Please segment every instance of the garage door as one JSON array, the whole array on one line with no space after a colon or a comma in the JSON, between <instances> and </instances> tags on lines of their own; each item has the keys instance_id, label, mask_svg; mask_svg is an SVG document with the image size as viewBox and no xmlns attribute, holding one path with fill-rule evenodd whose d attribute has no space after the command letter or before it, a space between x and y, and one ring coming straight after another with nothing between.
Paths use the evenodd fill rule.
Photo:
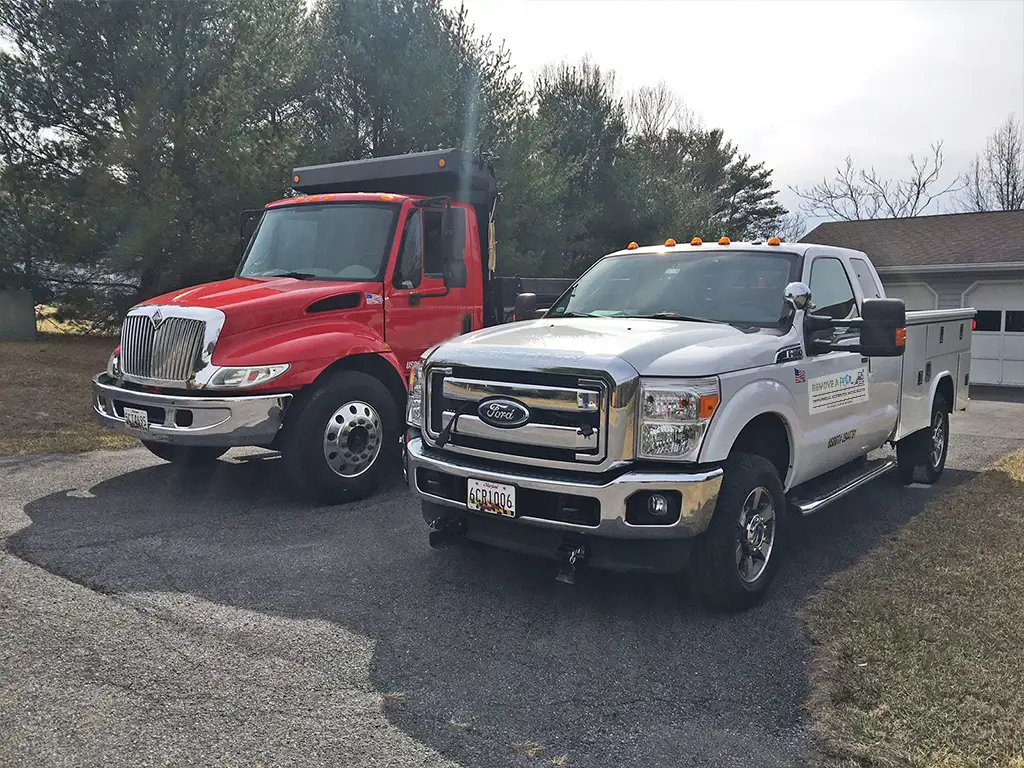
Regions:
<instances>
[{"instance_id":1,"label":"garage door","mask_svg":"<svg viewBox=\"0 0 1024 768\"><path fill-rule=\"evenodd\" d=\"M936 296L926 285L918 283L908 283L900 284L884 284L886 296L890 298L899 298L903 300L908 311L923 310L932 310L936 308Z\"/></svg>"},{"instance_id":2,"label":"garage door","mask_svg":"<svg viewBox=\"0 0 1024 768\"><path fill-rule=\"evenodd\" d=\"M964 306L977 308L976 327L972 340L972 359L970 377L971 383L1002 385L1024 385L1024 282L1008 283L982 283L973 288L965 295Z\"/></svg>"}]
</instances>

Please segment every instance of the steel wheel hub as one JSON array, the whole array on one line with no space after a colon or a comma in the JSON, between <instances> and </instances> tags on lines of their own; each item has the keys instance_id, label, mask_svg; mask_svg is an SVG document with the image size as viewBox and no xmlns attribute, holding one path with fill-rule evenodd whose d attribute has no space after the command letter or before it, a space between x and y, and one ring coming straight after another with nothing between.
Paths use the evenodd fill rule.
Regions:
<instances>
[{"instance_id":1,"label":"steel wheel hub","mask_svg":"<svg viewBox=\"0 0 1024 768\"><path fill-rule=\"evenodd\" d=\"M932 450L931 452L932 466L937 469L941 461L943 452L945 445L945 430L943 422L943 417L941 413L936 413L932 427Z\"/></svg>"},{"instance_id":2,"label":"steel wheel hub","mask_svg":"<svg viewBox=\"0 0 1024 768\"><path fill-rule=\"evenodd\" d=\"M379 454L382 442L382 430L380 416L371 405L360 401L353 401L344 404L333 414L327 423L323 437L323 448L326 461L335 473L344 477L356 477L369 469Z\"/></svg>"},{"instance_id":3,"label":"steel wheel hub","mask_svg":"<svg viewBox=\"0 0 1024 768\"><path fill-rule=\"evenodd\" d=\"M741 579L747 584L756 582L765 571L774 545L776 516L774 501L770 492L765 487L757 487L749 493L741 508L738 522L736 548L736 563Z\"/></svg>"}]
</instances>

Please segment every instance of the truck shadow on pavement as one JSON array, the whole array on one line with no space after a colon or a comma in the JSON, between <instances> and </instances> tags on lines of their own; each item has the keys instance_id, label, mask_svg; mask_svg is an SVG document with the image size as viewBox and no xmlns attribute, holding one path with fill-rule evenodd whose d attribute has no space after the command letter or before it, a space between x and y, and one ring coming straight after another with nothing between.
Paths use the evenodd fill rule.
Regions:
<instances>
[{"instance_id":1,"label":"truck shadow on pavement","mask_svg":"<svg viewBox=\"0 0 1024 768\"><path fill-rule=\"evenodd\" d=\"M766 602L738 616L710 616L699 610L672 579L588 572L572 587L555 582L553 565L530 558L467 546L441 552L429 550L418 505L397 480L374 499L337 507L308 507L291 499L266 459L219 463L210 473L185 475L163 463L116 477L82 492L70 490L40 498L24 507L32 523L5 542L9 552L63 577L105 593L182 592L221 604L291 618L324 620L369 637L376 643L371 677L379 691L403 694L387 712L395 725L450 758L470 766L549 765L552 757L568 754L567 766L747 765L754 754L759 765L801 764L807 755L801 711L807 694L808 645L799 612L807 596L921 511L937 493L969 479L975 473L949 469L937 489L901 488L886 477L813 517L797 521L792 550Z\"/></svg>"}]
</instances>

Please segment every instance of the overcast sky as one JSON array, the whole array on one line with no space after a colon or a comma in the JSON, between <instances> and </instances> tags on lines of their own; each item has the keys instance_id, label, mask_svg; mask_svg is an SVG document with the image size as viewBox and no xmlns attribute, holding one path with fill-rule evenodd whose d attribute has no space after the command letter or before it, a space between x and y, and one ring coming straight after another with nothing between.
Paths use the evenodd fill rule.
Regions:
<instances>
[{"instance_id":1,"label":"overcast sky","mask_svg":"<svg viewBox=\"0 0 1024 768\"><path fill-rule=\"evenodd\" d=\"M478 31L506 41L517 67L530 78L547 63L589 57L599 65L615 70L622 90L663 80L711 127L722 127L739 148L771 166L781 199L790 208L797 202L786 185L809 185L832 173L845 156L897 177L907 168L906 155L927 153L930 142L945 139L946 176L951 182L983 146L986 136L1013 111L1024 120L1024 0L953 1L807 0L793 2L720 0L463 0Z\"/></svg>"}]
</instances>

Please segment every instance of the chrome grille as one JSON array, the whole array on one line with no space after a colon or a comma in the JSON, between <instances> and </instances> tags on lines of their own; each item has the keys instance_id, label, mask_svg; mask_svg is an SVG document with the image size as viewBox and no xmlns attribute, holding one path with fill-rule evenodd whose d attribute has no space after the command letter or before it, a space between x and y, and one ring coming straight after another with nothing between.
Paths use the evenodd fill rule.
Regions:
<instances>
[{"instance_id":1,"label":"chrome grille","mask_svg":"<svg viewBox=\"0 0 1024 768\"><path fill-rule=\"evenodd\" d=\"M561 374L519 374L520 381L509 381L510 375L503 371L436 369L427 370L426 414L427 436L430 443L459 412L455 430L448 443L452 450L489 458L528 457L544 463L558 464L599 463L607 457L606 436L607 386L600 380ZM477 416L474 404L495 396L512 398L526 405L530 411L529 423L517 428L507 429L490 426Z\"/></svg>"},{"instance_id":2,"label":"chrome grille","mask_svg":"<svg viewBox=\"0 0 1024 768\"><path fill-rule=\"evenodd\" d=\"M157 325L148 314L127 315L122 328L120 362L124 374L145 379L184 383L196 372L200 360L205 332L205 323L200 319L166 316Z\"/></svg>"}]
</instances>

